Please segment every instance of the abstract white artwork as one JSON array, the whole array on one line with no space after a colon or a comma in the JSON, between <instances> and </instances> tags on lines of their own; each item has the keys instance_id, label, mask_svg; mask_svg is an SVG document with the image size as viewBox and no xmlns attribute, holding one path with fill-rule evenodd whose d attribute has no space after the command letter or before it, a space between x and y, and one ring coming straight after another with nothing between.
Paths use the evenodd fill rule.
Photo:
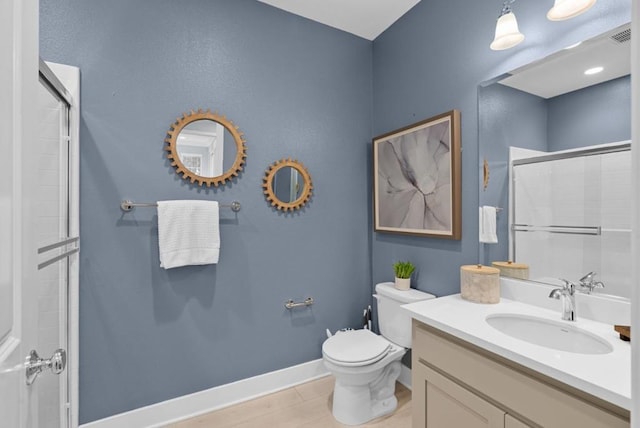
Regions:
<instances>
[{"instance_id":1,"label":"abstract white artwork","mask_svg":"<svg viewBox=\"0 0 640 428\"><path fill-rule=\"evenodd\" d=\"M459 112L455 110L417 123L373 139L374 175L374 211L376 231L437 237L451 239L461 239L460 188L460 151Z\"/></svg>"}]
</instances>

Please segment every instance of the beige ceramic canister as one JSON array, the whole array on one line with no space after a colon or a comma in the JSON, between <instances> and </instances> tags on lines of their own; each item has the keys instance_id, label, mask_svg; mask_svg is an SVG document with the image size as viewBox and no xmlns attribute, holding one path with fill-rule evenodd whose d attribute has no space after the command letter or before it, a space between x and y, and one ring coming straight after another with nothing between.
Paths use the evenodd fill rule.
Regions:
<instances>
[{"instance_id":1,"label":"beige ceramic canister","mask_svg":"<svg viewBox=\"0 0 640 428\"><path fill-rule=\"evenodd\" d=\"M529 279L529 265L522 263L516 263L512 261L496 261L492 262L492 266L500 270L500 275L504 277L508 277L520 279Z\"/></svg>"},{"instance_id":2,"label":"beige ceramic canister","mask_svg":"<svg viewBox=\"0 0 640 428\"><path fill-rule=\"evenodd\" d=\"M460 267L460 276L461 298L478 303L487 303L494 304L500 302L500 270L496 268L480 265L465 265Z\"/></svg>"}]
</instances>

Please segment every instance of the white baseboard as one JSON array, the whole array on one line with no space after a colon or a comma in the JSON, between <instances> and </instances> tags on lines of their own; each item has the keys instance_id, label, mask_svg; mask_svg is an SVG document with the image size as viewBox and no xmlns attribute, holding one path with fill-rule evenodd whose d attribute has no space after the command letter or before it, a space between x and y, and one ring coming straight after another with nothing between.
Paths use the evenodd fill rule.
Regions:
<instances>
[{"instance_id":1,"label":"white baseboard","mask_svg":"<svg viewBox=\"0 0 640 428\"><path fill-rule=\"evenodd\" d=\"M313 361L220 386L162 402L81 425L81 428L104 428L143 427L152 428L164 426L171 423L190 418L275 392L316 379L329 375L321 359Z\"/></svg>"},{"instance_id":2,"label":"white baseboard","mask_svg":"<svg viewBox=\"0 0 640 428\"><path fill-rule=\"evenodd\" d=\"M405 365L401 365L401 372L398 381L400 383L406 387L410 390L412 390L411 373L411 369Z\"/></svg>"}]
</instances>

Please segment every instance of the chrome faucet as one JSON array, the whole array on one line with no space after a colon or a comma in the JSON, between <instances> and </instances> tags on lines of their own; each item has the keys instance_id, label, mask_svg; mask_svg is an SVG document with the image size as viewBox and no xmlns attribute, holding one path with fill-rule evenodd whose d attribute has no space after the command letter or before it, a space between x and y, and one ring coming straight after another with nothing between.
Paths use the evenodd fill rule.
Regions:
<instances>
[{"instance_id":1,"label":"chrome faucet","mask_svg":"<svg viewBox=\"0 0 640 428\"><path fill-rule=\"evenodd\" d=\"M594 288L605 288L604 283L600 281L594 281L594 277L598 274L594 272L590 272L579 280L579 285L584 289L587 294L591 294Z\"/></svg>"},{"instance_id":2,"label":"chrome faucet","mask_svg":"<svg viewBox=\"0 0 640 428\"><path fill-rule=\"evenodd\" d=\"M576 285L573 283L564 279L560 279L565 284L560 288L553 289L549 295L549 298L560 299L562 300L562 320L575 321L576 319L576 308L575 299Z\"/></svg>"}]
</instances>

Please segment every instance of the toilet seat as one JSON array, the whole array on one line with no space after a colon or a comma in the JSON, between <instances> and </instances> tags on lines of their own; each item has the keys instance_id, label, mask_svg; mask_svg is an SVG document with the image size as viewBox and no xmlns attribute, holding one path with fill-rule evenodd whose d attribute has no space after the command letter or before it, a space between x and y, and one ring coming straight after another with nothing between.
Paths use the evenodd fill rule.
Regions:
<instances>
[{"instance_id":1,"label":"toilet seat","mask_svg":"<svg viewBox=\"0 0 640 428\"><path fill-rule=\"evenodd\" d=\"M340 332L329 338L323 343L322 350L326 359L337 365L344 366L362 366L372 364L384 358L389 352L392 347L391 343L382 337L375 334L368 330L363 329Z\"/></svg>"}]
</instances>

